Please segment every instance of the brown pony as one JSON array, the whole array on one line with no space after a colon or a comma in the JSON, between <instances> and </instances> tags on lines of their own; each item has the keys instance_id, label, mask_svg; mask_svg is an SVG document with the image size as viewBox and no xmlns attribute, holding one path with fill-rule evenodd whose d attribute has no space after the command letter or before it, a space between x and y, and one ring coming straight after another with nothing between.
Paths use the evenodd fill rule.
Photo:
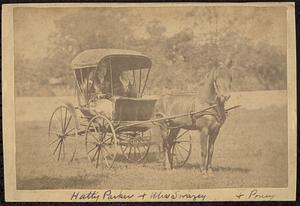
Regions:
<instances>
[{"instance_id":1,"label":"brown pony","mask_svg":"<svg viewBox=\"0 0 300 206\"><path fill-rule=\"evenodd\" d=\"M217 106L212 109L205 115L201 114L187 115L187 116L174 119L160 125L160 130L163 142L165 161L165 169L172 169L172 161L170 161L171 155L172 140L177 136L181 128L183 129L200 131L199 132L201 147L201 165L200 167L202 174L206 176L212 174L212 169L211 167L215 141L218 135L220 129L226 118L225 113L224 104L230 97L231 84L232 80L231 64L226 64L226 67L215 69L209 72L206 82L199 92L192 94L170 94L162 95L158 100L155 107L156 117L166 116L171 116L179 114L188 114L195 111L200 111L215 104Z\"/></svg>"}]
</instances>

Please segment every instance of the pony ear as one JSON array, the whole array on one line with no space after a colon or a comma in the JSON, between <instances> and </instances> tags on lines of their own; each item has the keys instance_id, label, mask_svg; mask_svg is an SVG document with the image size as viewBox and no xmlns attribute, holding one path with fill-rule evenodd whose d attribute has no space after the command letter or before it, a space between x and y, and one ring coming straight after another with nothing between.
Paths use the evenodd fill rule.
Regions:
<instances>
[{"instance_id":1,"label":"pony ear","mask_svg":"<svg viewBox=\"0 0 300 206\"><path fill-rule=\"evenodd\" d=\"M218 91L218 87L216 81L217 80L213 80L213 84L215 91Z\"/></svg>"},{"instance_id":2,"label":"pony ear","mask_svg":"<svg viewBox=\"0 0 300 206\"><path fill-rule=\"evenodd\" d=\"M213 79L215 80L219 74L220 69L219 65L218 67L215 67L217 68L213 70Z\"/></svg>"}]
</instances>

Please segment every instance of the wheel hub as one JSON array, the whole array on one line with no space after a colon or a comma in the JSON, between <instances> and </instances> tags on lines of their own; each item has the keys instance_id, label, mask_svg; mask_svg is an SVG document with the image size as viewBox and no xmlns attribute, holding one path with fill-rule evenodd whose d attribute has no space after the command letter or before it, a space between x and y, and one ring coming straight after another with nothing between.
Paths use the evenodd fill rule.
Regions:
<instances>
[{"instance_id":1,"label":"wheel hub","mask_svg":"<svg viewBox=\"0 0 300 206\"><path fill-rule=\"evenodd\" d=\"M133 146L137 146L139 143L138 139L136 138L130 138L129 140L129 144Z\"/></svg>"},{"instance_id":2,"label":"wheel hub","mask_svg":"<svg viewBox=\"0 0 300 206\"><path fill-rule=\"evenodd\" d=\"M60 134L57 136L61 139L65 139L66 136L64 134Z\"/></svg>"}]
</instances>

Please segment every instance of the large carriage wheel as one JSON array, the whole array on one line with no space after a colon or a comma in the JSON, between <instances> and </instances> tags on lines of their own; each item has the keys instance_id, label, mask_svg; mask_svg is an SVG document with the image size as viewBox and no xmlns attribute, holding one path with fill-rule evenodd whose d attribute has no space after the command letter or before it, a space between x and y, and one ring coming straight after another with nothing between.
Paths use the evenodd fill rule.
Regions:
<instances>
[{"instance_id":1,"label":"large carriage wheel","mask_svg":"<svg viewBox=\"0 0 300 206\"><path fill-rule=\"evenodd\" d=\"M147 131L125 131L117 132L120 147L124 157L129 161L138 163L143 161L147 155L150 148L151 138L151 133L148 129Z\"/></svg>"},{"instance_id":2,"label":"large carriage wheel","mask_svg":"<svg viewBox=\"0 0 300 206\"><path fill-rule=\"evenodd\" d=\"M171 150L171 156L170 161L171 159L172 168L179 168L183 166L186 163L190 156L192 148L192 144L191 135L189 131L190 130L185 130L181 129L176 138L173 140Z\"/></svg>"},{"instance_id":3,"label":"large carriage wheel","mask_svg":"<svg viewBox=\"0 0 300 206\"><path fill-rule=\"evenodd\" d=\"M73 114L70 109L66 106L58 106L53 113L50 119L48 133L48 145L52 156L58 161L72 161L75 156L78 138L77 130L76 125L75 118Z\"/></svg>"},{"instance_id":4,"label":"large carriage wheel","mask_svg":"<svg viewBox=\"0 0 300 206\"><path fill-rule=\"evenodd\" d=\"M117 150L117 144L115 132L113 125L109 119L102 115L97 115L90 120L86 130L85 142L86 150L87 155L92 164L97 168L99 167L103 169L108 169L112 167L116 156Z\"/></svg>"}]
</instances>

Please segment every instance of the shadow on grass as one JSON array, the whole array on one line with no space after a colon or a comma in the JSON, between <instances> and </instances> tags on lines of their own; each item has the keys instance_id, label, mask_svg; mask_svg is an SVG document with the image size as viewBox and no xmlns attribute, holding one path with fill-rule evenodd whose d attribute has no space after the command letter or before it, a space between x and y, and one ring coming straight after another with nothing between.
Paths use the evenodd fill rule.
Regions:
<instances>
[{"instance_id":1,"label":"shadow on grass","mask_svg":"<svg viewBox=\"0 0 300 206\"><path fill-rule=\"evenodd\" d=\"M117 154L115 160L117 162L129 163L134 164L140 164L155 163L159 162L163 160L163 155L157 152L155 152L149 151L149 152L144 159L138 162L131 161L126 159L122 154Z\"/></svg>"},{"instance_id":2,"label":"shadow on grass","mask_svg":"<svg viewBox=\"0 0 300 206\"><path fill-rule=\"evenodd\" d=\"M224 167L216 166L211 169L215 172L236 172L247 173L251 171L250 169L246 168L229 167ZM200 168L199 164L195 164L187 163L181 168L192 169L200 169Z\"/></svg>"},{"instance_id":3,"label":"shadow on grass","mask_svg":"<svg viewBox=\"0 0 300 206\"><path fill-rule=\"evenodd\" d=\"M45 176L43 177L31 178L19 180L17 182L17 189L20 190L27 190L48 189L66 189L85 188L90 187L94 185L101 185L102 181L109 176L104 174L102 175L93 177L87 176L65 177L57 178Z\"/></svg>"}]
</instances>

